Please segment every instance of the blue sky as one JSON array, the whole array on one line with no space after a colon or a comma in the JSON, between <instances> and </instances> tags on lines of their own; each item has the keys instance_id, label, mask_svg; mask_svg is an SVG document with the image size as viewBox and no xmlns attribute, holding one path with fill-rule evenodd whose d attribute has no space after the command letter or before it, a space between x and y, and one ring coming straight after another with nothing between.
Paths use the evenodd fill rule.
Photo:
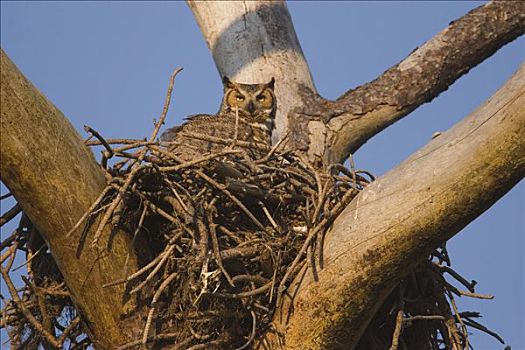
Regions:
<instances>
[{"instance_id":1,"label":"blue sky","mask_svg":"<svg viewBox=\"0 0 525 350\"><path fill-rule=\"evenodd\" d=\"M152 120L160 115L170 74L177 65L185 68L176 81L172 107L167 120L168 125L177 124L188 114L217 111L223 88L210 54L187 5L181 2L3 2L1 6L1 46L22 71L70 120L82 135L82 125L88 124L107 137L148 137L152 129ZM335 98L347 90L369 81L399 61L454 20L481 3L477 2L311 2L288 3L298 36L320 93L327 98ZM464 310L480 310L484 316L482 322L501 335L513 349L525 349L525 305L524 232L525 186L523 182L450 241L449 246L455 268L467 277L478 281L478 292L497 295L495 301L459 300ZM426 143L434 132L446 130L474 110L503 84L517 68L525 56L525 40L521 38L502 49L458 81L432 103L423 106L370 141L355 154L357 166L381 175ZM471 339L476 349L503 349L502 345L485 335L474 331ZM10 227L5 227L1 235L10 234Z\"/></svg>"}]
</instances>

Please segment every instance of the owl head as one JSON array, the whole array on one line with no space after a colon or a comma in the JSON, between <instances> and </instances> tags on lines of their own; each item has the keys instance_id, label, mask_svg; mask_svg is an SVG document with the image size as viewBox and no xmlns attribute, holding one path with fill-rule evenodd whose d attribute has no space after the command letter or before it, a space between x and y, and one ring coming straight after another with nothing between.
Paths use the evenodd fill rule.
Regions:
<instances>
[{"instance_id":1,"label":"owl head","mask_svg":"<svg viewBox=\"0 0 525 350\"><path fill-rule=\"evenodd\" d=\"M268 83L252 84L246 84L234 82L225 76L223 79L224 93L223 99L219 113L225 113L234 115L237 109L240 116L250 122L261 124L271 124L267 126L273 127L273 121L276 111L276 97L274 93L274 88L275 80L273 77Z\"/></svg>"}]
</instances>

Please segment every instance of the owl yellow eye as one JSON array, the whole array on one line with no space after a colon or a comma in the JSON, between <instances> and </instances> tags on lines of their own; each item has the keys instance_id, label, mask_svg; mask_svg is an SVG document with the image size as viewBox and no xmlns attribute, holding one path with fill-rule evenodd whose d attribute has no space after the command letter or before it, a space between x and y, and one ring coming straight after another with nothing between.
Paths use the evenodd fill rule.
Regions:
<instances>
[{"instance_id":1,"label":"owl yellow eye","mask_svg":"<svg viewBox=\"0 0 525 350\"><path fill-rule=\"evenodd\" d=\"M238 95L240 94L236 95L236 100L240 102L244 101L245 97L242 95Z\"/></svg>"},{"instance_id":2,"label":"owl yellow eye","mask_svg":"<svg viewBox=\"0 0 525 350\"><path fill-rule=\"evenodd\" d=\"M257 101L261 102L265 101L266 97L263 95L259 95L256 97Z\"/></svg>"}]
</instances>

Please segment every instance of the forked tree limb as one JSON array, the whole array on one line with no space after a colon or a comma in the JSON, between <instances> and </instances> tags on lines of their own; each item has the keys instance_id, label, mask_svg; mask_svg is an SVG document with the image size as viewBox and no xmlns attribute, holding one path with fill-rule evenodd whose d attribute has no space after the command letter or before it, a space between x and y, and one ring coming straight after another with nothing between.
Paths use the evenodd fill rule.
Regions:
<instances>
[{"instance_id":1,"label":"forked tree limb","mask_svg":"<svg viewBox=\"0 0 525 350\"><path fill-rule=\"evenodd\" d=\"M376 309L399 280L441 243L445 242L492 205L525 176L525 65L523 65L507 83L481 107L449 130L434 139L397 167L373 183L357 196L335 221L325 240L325 266L319 273L319 281L314 283L310 273L306 273L293 303L294 309L286 329L286 349L351 349L359 339Z\"/></svg>"},{"instance_id":2,"label":"forked tree limb","mask_svg":"<svg viewBox=\"0 0 525 350\"><path fill-rule=\"evenodd\" d=\"M419 106L433 99L471 69L489 57L500 48L523 34L525 30L525 1L493 1L479 7L455 21L402 61L371 82L348 92L335 101L329 101L317 95L306 60L303 55L288 10L283 2L249 1L209 2L199 1L187 1L212 53L219 72L247 82L261 82L275 76L279 109L277 120L277 135L282 135L287 124L291 132L288 146L292 149L306 148L311 159L324 163L341 162L373 136L396 121L407 115Z\"/></svg>"},{"instance_id":3,"label":"forked tree limb","mask_svg":"<svg viewBox=\"0 0 525 350\"><path fill-rule=\"evenodd\" d=\"M440 136L404 163L369 187L350 205L336 222L326 241L324 270L319 273L320 283L310 283L308 274L298 294L286 337L289 348L321 349L355 344L377 305L401 275L439 243L443 242L484 211L525 175L523 69L483 107L448 132ZM309 148L310 154L325 161L339 161L385 127L439 94L463 74L508 42L522 34L524 26L523 2L492 2L469 13L375 81L346 94L336 101L328 101L316 95L310 73L296 37L287 9L283 3L243 1L219 4L226 9L220 16L214 2L191 2L190 6L212 51L220 73L248 82L263 81L275 75L281 110L278 124L282 133L287 112L300 107L291 123L295 146ZM1 176L45 239L91 332L90 336L99 348L108 348L136 337L125 332L131 328L119 327L119 316L130 303L121 308L123 290L121 284L104 290L101 285L120 277L129 248L124 235L115 235L110 251L103 239L98 250L86 244L79 258L75 255L80 231L65 240L65 235L105 186L102 172L76 132L60 112L25 78L2 51L1 56L1 95L2 99ZM471 35L462 39L448 36L453 30L464 31ZM455 54L439 56L439 50ZM404 90L396 85L407 82Z\"/></svg>"},{"instance_id":4,"label":"forked tree limb","mask_svg":"<svg viewBox=\"0 0 525 350\"><path fill-rule=\"evenodd\" d=\"M406 58L373 81L348 92L339 98L330 107L327 127L324 158L334 161L341 161L360 147L369 139L388 126L407 115L424 103L431 101L471 69L492 55L501 47L525 33L525 1L493 1L474 9L459 19L450 23L449 26L414 51Z\"/></svg>"},{"instance_id":5,"label":"forked tree limb","mask_svg":"<svg viewBox=\"0 0 525 350\"><path fill-rule=\"evenodd\" d=\"M103 239L96 248L86 243L77 257L77 251L83 226L69 237L65 235L89 207L106 185L103 172L90 151L83 143L80 136L64 116L18 69L2 50L1 55L1 142L0 153L1 161L0 176L46 242L62 274L75 303L90 333L90 338L99 349L107 349L130 340L133 335L127 333L128 328L120 323L120 316L134 306L132 301L123 302L124 290L123 285L102 289L103 284L122 276L125 260L130 247L127 235L116 232L111 242L108 242L109 233L107 228ZM135 258L129 260L128 270L136 271ZM88 230L88 242L91 237Z\"/></svg>"}]
</instances>

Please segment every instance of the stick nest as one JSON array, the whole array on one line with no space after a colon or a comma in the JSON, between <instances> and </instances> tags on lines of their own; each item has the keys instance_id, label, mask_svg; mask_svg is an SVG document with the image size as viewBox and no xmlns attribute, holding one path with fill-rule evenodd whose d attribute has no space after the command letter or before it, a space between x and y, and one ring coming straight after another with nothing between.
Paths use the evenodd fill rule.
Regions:
<instances>
[{"instance_id":1,"label":"stick nest","mask_svg":"<svg viewBox=\"0 0 525 350\"><path fill-rule=\"evenodd\" d=\"M368 174L339 167L333 173L316 170L294 153L269 150L263 159L252 160L236 147L226 147L224 151L184 163L166 147L156 144L146 146L149 151L148 161L140 165L132 160L116 165L110 170L113 185L102 202L110 206L120 199L112 215L114 223L126 228L140 245L149 247L151 251L144 268L122 280L115 281L129 284L130 295L138 294L150 308L143 333L143 342L147 342L153 328L158 333L177 333L169 343L206 344L206 348L245 348L270 327L274 309L280 304L287 287L304 265L308 264L315 272L322 263L322 240L327 228L349 202L370 180ZM128 182L127 191L122 193L122 189Z\"/></svg>"}]
</instances>

